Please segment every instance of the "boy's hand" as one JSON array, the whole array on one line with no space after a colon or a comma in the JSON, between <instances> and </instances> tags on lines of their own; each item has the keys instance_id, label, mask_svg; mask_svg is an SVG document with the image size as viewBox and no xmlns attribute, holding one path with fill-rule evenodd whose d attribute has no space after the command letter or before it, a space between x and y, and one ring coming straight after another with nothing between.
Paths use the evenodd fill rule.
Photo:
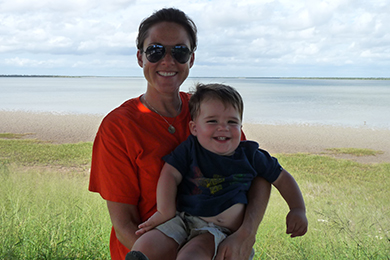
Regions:
<instances>
[{"instance_id":1,"label":"boy's hand","mask_svg":"<svg viewBox=\"0 0 390 260\"><path fill-rule=\"evenodd\" d=\"M167 221L159 211L158 211L152 215L148 220L142 223L138 226L139 229L134 233L137 235L141 235L152 229L157 226Z\"/></svg>"},{"instance_id":2,"label":"boy's hand","mask_svg":"<svg viewBox=\"0 0 390 260\"><path fill-rule=\"evenodd\" d=\"M306 210L298 208L294 208L296 209L291 209L286 218L286 222L287 228L286 232L287 234L291 234L291 238L299 236L303 236L307 231L308 225L308 221L306 217L305 211Z\"/></svg>"}]
</instances>

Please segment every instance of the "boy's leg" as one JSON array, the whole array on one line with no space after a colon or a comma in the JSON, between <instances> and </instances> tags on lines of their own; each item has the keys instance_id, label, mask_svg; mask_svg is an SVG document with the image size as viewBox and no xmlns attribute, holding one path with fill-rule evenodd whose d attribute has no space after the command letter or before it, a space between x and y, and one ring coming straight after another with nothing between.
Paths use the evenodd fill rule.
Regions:
<instances>
[{"instance_id":1,"label":"boy's leg","mask_svg":"<svg viewBox=\"0 0 390 260\"><path fill-rule=\"evenodd\" d=\"M187 260L191 259L198 260L212 260L216 252L215 247L215 241L214 236L209 232L198 235L187 242L180 250L177 257L177 260Z\"/></svg>"},{"instance_id":2,"label":"boy's leg","mask_svg":"<svg viewBox=\"0 0 390 260\"><path fill-rule=\"evenodd\" d=\"M154 229L147 232L137 239L133 246L132 251L140 251L151 260L159 260L164 259L171 260L169 259L175 260L177 255L178 246L179 246L175 240L165 235L161 231Z\"/></svg>"}]
</instances>

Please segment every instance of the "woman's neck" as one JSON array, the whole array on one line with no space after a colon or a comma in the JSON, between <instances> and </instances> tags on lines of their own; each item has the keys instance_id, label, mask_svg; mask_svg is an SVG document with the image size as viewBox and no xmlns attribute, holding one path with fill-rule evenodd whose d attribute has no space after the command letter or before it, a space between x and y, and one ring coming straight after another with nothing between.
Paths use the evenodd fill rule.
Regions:
<instances>
[{"instance_id":1,"label":"woman's neck","mask_svg":"<svg viewBox=\"0 0 390 260\"><path fill-rule=\"evenodd\" d=\"M154 95L147 91L141 98L141 102L152 111L165 117L175 117L179 115L181 111L182 102L179 93L176 93L172 95Z\"/></svg>"}]
</instances>

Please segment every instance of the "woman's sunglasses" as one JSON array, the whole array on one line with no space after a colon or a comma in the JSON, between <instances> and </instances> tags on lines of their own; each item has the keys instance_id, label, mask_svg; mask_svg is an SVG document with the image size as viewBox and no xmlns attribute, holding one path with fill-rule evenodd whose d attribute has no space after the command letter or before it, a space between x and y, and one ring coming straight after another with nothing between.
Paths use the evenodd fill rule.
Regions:
<instances>
[{"instance_id":1,"label":"woman's sunglasses","mask_svg":"<svg viewBox=\"0 0 390 260\"><path fill-rule=\"evenodd\" d=\"M159 61L165 56L166 52L166 48L162 45L151 45L145 50L146 57L150 63L155 63ZM182 64L186 63L189 60L192 53L188 47L184 46L176 45L178 46L171 47L171 54L173 58L177 61Z\"/></svg>"}]
</instances>

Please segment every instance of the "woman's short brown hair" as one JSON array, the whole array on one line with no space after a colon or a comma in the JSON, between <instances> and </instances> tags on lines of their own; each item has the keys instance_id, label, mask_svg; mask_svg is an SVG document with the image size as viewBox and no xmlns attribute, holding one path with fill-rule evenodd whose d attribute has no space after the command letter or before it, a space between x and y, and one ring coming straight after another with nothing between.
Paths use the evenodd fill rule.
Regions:
<instances>
[{"instance_id":1,"label":"woman's short brown hair","mask_svg":"<svg viewBox=\"0 0 390 260\"><path fill-rule=\"evenodd\" d=\"M139 27L138 36L136 42L138 50L143 50L143 45L145 40L148 36L149 29L154 25L163 22L173 22L178 24L184 27L188 34L190 42L191 51L195 51L197 44L197 28L195 24L192 19L187 16L184 12L178 9L172 8L165 8L155 12L150 16L142 21Z\"/></svg>"}]
</instances>

